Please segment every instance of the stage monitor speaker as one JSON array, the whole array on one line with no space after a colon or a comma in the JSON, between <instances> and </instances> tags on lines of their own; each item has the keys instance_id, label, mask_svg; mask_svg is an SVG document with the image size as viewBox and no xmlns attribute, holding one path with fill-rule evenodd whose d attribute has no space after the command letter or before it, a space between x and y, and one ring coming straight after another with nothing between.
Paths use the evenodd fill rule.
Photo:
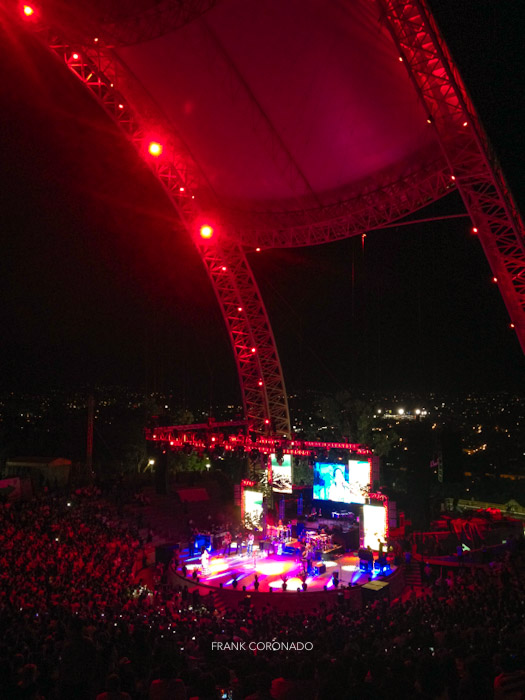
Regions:
<instances>
[{"instance_id":1,"label":"stage monitor speaker","mask_svg":"<svg viewBox=\"0 0 525 700\"><path fill-rule=\"evenodd\" d=\"M326 573L326 565L321 561L319 561L314 563L314 571L316 575L320 575L321 574Z\"/></svg>"}]
</instances>

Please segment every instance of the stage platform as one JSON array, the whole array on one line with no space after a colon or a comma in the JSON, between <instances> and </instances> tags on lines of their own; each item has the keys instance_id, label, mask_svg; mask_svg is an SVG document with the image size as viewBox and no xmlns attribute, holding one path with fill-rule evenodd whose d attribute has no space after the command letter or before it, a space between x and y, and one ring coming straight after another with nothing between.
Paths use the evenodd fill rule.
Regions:
<instances>
[{"instance_id":1,"label":"stage platform","mask_svg":"<svg viewBox=\"0 0 525 700\"><path fill-rule=\"evenodd\" d=\"M287 592L295 592L303 586L300 575L303 570L303 564L299 557L286 554L258 554L251 557L234 555L228 556L212 555L206 573L202 569L200 557L191 557L184 560L187 570L187 578L191 580L194 569L199 570L199 583L215 588L234 589L233 582L237 580L237 590L254 591L255 574L259 575L259 592L282 590L282 576L287 576ZM360 571L358 555L350 553L339 556L336 560L320 562L325 572L308 575L306 582L309 592L334 590L333 573L338 572L340 584L347 586L361 586L368 583L370 578L386 580L393 574L395 567L385 569L383 576L377 569L370 573Z\"/></svg>"}]
</instances>

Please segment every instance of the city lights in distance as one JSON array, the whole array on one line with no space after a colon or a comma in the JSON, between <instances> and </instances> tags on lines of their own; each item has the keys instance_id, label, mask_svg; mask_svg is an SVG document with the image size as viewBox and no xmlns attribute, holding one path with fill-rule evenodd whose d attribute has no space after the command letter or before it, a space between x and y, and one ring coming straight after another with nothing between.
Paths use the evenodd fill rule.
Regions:
<instances>
[{"instance_id":1,"label":"city lights in distance","mask_svg":"<svg viewBox=\"0 0 525 700\"><path fill-rule=\"evenodd\" d=\"M212 238L214 232L213 228L209 225L202 225L200 229L200 234L201 238L205 239L209 239Z\"/></svg>"},{"instance_id":2,"label":"city lights in distance","mask_svg":"<svg viewBox=\"0 0 525 700\"><path fill-rule=\"evenodd\" d=\"M161 155L163 148L161 144L155 141L151 141L149 144L148 149L149 154L154 157L157 157Z\"/></svg>"}]
</instances>

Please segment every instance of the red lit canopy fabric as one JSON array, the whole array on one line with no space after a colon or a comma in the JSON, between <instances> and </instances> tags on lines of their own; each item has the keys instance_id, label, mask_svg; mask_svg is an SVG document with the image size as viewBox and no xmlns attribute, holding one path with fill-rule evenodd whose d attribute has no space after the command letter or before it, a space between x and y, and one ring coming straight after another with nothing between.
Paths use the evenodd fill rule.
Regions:
<instances>
[{"instance_id":1,"label":"red lit canopy fabric","mask_svg":"<svg viewBox=\"0 0 525 700\"><path fill-rule=\"evenodd\" d=\"M282 212L323 207L356 196L413 173L439 156L439 145L389 34L380 23L376 4L367 0L325 3L318 0L224 0L191 23L150 41L115 49L119 57L147 91L199 166L205 189L223 209Z\"/></svg>"}]
</instances>

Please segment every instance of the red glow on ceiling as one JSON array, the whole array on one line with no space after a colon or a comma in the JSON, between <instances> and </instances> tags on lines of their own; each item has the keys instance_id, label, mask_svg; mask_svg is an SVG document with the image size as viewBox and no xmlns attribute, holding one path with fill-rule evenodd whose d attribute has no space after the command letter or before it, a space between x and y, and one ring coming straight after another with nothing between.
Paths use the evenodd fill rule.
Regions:
<instances>
[{"instance_id":1,"label":"red glow on ceiling","mask_svg":"<svg viewBox=\"0 0 525 700\"><path fill-rule=\"evenodd\" d=\"M34 11L35 12L33 7L28 5L24 5L23 8L23 13L26 17L30 17L34 15Z\"/></svg>"},{"instance_id":2,"label":"red glow on ceiling","mask_svg":"<svg viewBox=\"0 0 525 700\"><path fill-rule=\"evenodd\" d=\"M151 156L156 157L160 156L162 154L163 148L161 144L155 141L151 141L148 146L148 151Z\"/></svg>"},{"instance_id":3,"label":"red glow on ceiling","mask_svg":"<svg viewBox=\"0 0 525 700\"><path fill-rule=\"evenodd\" d=\"M212 238L214 232L213 228L209 225L202 225L200 229L200 234L201 238L205 239L209 239Z\"/></svg>"}]
</instances>

